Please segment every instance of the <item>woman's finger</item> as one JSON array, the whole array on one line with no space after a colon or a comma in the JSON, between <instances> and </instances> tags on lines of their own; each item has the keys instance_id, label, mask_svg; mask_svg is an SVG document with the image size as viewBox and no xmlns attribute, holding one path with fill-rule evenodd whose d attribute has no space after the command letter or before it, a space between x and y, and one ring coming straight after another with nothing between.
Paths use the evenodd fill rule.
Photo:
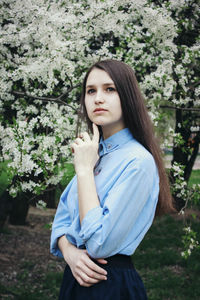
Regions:
<instances>
[{"instance_id":1,"label":"woman's finger","mask_svg":"<svg viewBox=\"0 0 200 300\"><path fill-rule=\"evenodd\" d=\"M106 260L102 258L98 259L96 259L97 262L101 264L107 264L107 260Z\"/></svg>"},{"instance_id":2,"label":"woman's finger","mask_svg":"<svg viewBox=\"0 0 200 300\"><path fill-rule=\"evenodd\" d=\"M72 143L71 145L72 153L74 153L77 146L77 144L76 143Z\"/></svg>"},{"instance_id":3,"label":"woman's finger","mask_svg":"<svg viewBox=\"0 0 200 300\"><path fill-rule=\"evenodd\" d=\"M91 140L89 134L86 132L82 132L84 133L80 133L82 134L80 135L83 139L85 142L90 142Z\"/></svg>"},{"instance_id":4,"label":"woman's finger","mask_svg":"<svg viewBox=\"0 0 200 300\"><path fill-rule=\"evenodd\" d=\"M100 274L101 275L105 275L103 276L107 275L107 274L106 270L105 270L96 264L88 257L88 261L87 259L86 264L89 268L90 269Z\"/></svg>"},{"instance_id":5,"label":"woman's finger","mask_svg":"<svg viewBox=\"0 0 200 300\"><path fill-rule=\"evenodd\" d=\"M97 272L96 272L88 267L86 266L88 265L84 265L84 267L82 269L82 273L84 273L88 278L92 278L94 280L98 281L105 280L107 279L106 275L103 275ZM93 282L92 280L91 282Z\"/></svg>"},{"instance_id":6,"label":"woman's finger","mask_svg":"<svg viewBox=\"0 0 200 300\"><path fill-rule=\"evenodd\" d=\"M75 139L74 142L75 143L78 145L80 145L84 143L84 141L80 138L79 137Z\"/></svg>"},{"instance_id":7,"label":"woman's finger","mask_svg":"<svg viewBox=\"0 0 200 300\"><path fill-rule=\"evenodd\" d=\"M98 279L91 277L90 277L86 274L83 272L84 273L80 274L81 279L85 282L83 283L90 284L95 284L104 279ZM105 278L104 280L106 280Z\"/></svg>"},{"instance_id":8,"label":"woman's finger","mask_svg":"<svg viewBox=\"0 0 200 300\"><path fill-rule=\"evenodd\" d=\"M99 130L96 124L94 123L92 124L93 128L93 141L94 141L98 143L99 143Z\"/></svg>"},{"instance_id":9,"label":"woman's finger","mask_svg":"<svg viewBox=\"0 0 200 300\"><path fill-rule=\"evenodd\" d=\"M90 285L92 284L88 284L84 282L80 276L76 276L78 277L75 277L78 282L81 286L88 287L92 286Z\"/></svg>"}]
</instances>

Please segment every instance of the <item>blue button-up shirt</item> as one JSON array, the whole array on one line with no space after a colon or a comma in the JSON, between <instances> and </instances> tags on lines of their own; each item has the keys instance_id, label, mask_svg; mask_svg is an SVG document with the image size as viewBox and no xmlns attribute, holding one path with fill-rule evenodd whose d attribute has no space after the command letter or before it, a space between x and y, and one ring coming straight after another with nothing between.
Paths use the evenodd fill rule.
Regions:
<instances>
[{"instance_id":1,"label":"blue button-up shirt","mask_svg":"<svg viewBox=\"0 0 200 300\"><path fill-rule=\"evenodd\" d=\"M94 258L105 258L117 254L132 255L136 249L151 225L153 221L159 193L159 179L156 165L152 156L142 145L133 138L129 129L125 128L105 140L101 139L99 145L99 153L100 159L94 170L95 183L100 205L88 211L80 225L77 186L77 179L75 175L66 188L61 196L52 227L51 244L51 252L55 255L63 257L57 245L57 241L60 236L65 235L69 242L80 248L86 248L90 256Z\"/></svg>"}]
</instances>

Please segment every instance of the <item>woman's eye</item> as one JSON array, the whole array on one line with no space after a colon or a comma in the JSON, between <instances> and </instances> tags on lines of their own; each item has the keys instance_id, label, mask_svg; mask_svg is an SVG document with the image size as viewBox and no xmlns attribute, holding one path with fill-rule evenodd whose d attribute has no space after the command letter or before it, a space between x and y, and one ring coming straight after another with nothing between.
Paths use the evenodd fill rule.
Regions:
<instances>
[{"instance_id":1,"label":"woman's eye","mask_svg":"<svg viewBox=\"0 0 200 300\"><path fill-rule=\"evenodd\" d=\"M109 92L115 91L115 88L111 87L108 87L106 90Z\"/></svg>"},{"instance_id":2,"label":"woman's eye","mask_svg":"<svg viewBox=\"0 0 200 300\"><path fill-rule=\"evenodd\" d=\"M86 92L89 94L91 94L95 92L95 90L94 89L90 89Z\"/></svg>"}]
</instances>

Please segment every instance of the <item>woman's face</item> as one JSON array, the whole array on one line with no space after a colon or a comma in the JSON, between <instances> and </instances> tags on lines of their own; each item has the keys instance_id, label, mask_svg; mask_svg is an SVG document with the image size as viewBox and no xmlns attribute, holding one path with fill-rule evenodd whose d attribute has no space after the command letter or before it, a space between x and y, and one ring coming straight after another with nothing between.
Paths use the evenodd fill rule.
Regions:
<instances>
[{"instance_id":1,"label":"woman's face","mask_svg":"<svg viewBox=\"0 0 200 300\"><path fill-rule=\"evenodd\" d=\"M115 87L114 83L108 74L104 71L95 67L90 73L87 79L86 84L85 104L87 113L90 120L94 123L101 126L103 131L104 139L107 138L125 127L124 124L121 105L120 99L117 91Z\"/></svg>"}]
</instances>

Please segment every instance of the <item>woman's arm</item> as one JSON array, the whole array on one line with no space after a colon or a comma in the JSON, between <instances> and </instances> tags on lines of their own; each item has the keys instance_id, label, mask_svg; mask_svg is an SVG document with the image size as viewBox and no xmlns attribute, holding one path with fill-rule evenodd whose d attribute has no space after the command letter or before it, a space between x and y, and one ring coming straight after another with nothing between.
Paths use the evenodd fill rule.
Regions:
<instances>
[{"instance_id":1,"label":"woman's arm","mask_svg":"<svg viewBox=\"0 0 200 300\"><path fill-rule=\"evenodd\" d=\"M94 177L93 170L86 170L82 172L77 172L77 184L78 190L79 208L80 222L82 223L83 218L84 218L88 211L94 208L99 206L99 200L97 195L95 182Z\"/></svg>"},{"instance_id":2,"label":"woman's arm","mask_svg":"<svg viewBox=\"0 0 200 300\"><path fill-rule=\"evenodd\" d=\"M106 274L107 276L107 272L96 264L93 261L89 256L86 250L79 249L72 245L66 238L64 234L63 236L59 238L58 242L58 246L63 255L64 258L67 264L69 265L73 275L78 282L81 286L89 287L103 280L107 279ZM102 264L107 264L106 260L102 259L98 259L97 261Z\"/></svg>"},{"instance_id":3,"label":"woman's arm","mask_svg":"<svg viewBox=\"0 0 200 300\"><path fill-rule=\"evenodd\" d=\"M98 160L98 152L99 134L98 127L93 123L93 136L92 140L87 132L83 133L82 136L83 139L77 138L72 145L74 152L74 161L75 169L77 176L79 207L80 223L87 213L87 212L94 208L99 206L99 200L97 195L96 188L93 171L94 167Z\"/></svg>"},{"instance_id":4,"label":"woman's arm","mask_svg":"<svg viewBox=\"0 0 200 300\"><path fill-rule=\"evenodd\" d=\"M96 125L93 126L94 131L94 135L92 141L87 133L83 133L83 137L84 141L79 138L75 140L75 142L72 146L74 153L74 162L77 178L78 195L79 203L79 207L80 223L89 210L99 206L99 202L96 190L93 171L95 165L98 159L98 148L99 134L98 129ZM96 264L93 261L89 256L86 250L77 249L77 248L68 242L65 236L62 236L59 240L58 245L62 253L65 260L69 265L74 276L80 285L88 287L102 280L106 280L108 278L106 276L107 272ZM108 262L103 259L96 259L100 263L105 264Z\"/></svg>"},{"instance_id":5,"label":"woman's arm","mask_svg":"<svg viewBox=\"0 0 200 300\"><path fill-rule=\"evenodd\" d=\"M71 224L71 218L69 213L69 209L67 205L67 201L66 200L74 182L75 178L76 177L74 177L67 186L65 190L63 192L60 198L59 204L58 205L52 226L51 237L50 247L50 251L53 255L61 257L63 257L63 256L58 246L58 240L61 236L65 235L68 231L68 229Z\"/></svg>"},{"instance_id":6,"label":"woman's arm","mask_svg":"<svg viewBox=\"0 0 200 300\"><path fill-rule=\"evenodd\" d=\"M128 255L132 254L137 247L152 223L158 198L159 188L159 179L156 171L156 167L153 159L147 157L146 159L129 161L126 167L121 173L116 181L114 182L104 198L103 205L92 209L87 214L82 221L81 230L79 233L80 238L84 241L88 253L94 258L104 257L105 258L113 255L117 253L125 253Z\"/></svg>"},{"instance_id":7,"label":"woman's arm","mask_svg":"<svg viewBox=\"0 0 200 300\"><path fill-rule=\"evenodd\" d=\"M66 199L74 181L74 177L61 196L60 200L54 220L52 228L51 239L51 245L50 249L53 254L64 258L67 263L70 267L75 278L80 284L87 287L100 281L106 279L106 274L105 270L101 268L96 264L93 261L89 256L86 250L78 249L67 240L66 236L68 229L71 225L71 219L69 214L69 210L67 206ZM97 261L102 264L108 263L102 259Z\"/></svg>"}]
</instances>

